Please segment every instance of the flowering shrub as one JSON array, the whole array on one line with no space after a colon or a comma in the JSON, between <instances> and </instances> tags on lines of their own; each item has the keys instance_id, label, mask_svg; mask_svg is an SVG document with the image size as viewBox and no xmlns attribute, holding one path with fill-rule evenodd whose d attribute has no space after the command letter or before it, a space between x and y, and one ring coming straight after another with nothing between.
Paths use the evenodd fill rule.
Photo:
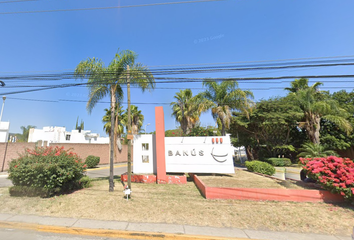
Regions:
<instances>
[{"instance_id":1,"label":"flowering shrub","mask_svg":"<svg viewBox=\"0 0 354 240\"><path fill-rule=\"evenodd\" d=\"M301 163L304 165L303 167L307 172L310 177L314 179L326 189L334 193L338 193L342 195L345 199L350 200L354 202L354 162L348 158L343 158L332 156L327 157L317 158L300 158Z\"/></svg>"},{"instance_id":2,"label":"flowering shrub","mask_svg":"<svg viewBox=\"0 0 354 240\"><path fill-rule=\"evenodd\" d=\"M87 167L77 155L69 150L66 150L62 147L36 147L34 150L26 149L26 152L19 157L11 162L9 168L9 177L15 186L19 186L37 188L42 188L50 195L76 189L81 187L80 180L84 175L84 171Z\"/></svg>"}]
</instances>

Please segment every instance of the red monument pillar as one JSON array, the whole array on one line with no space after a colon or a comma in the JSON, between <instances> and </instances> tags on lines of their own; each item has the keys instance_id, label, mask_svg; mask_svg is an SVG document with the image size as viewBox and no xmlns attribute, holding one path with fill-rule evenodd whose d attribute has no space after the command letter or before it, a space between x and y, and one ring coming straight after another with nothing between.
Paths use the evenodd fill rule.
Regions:
<instances>
[{"instance_id":1,"label":"red monument pillar","mask_svg":"<svg viewBox=\"0 0 354 240\"><path fill-rule=\"evenodd\" d=\"M167 181L166 173L165 152L165 133L164 120L164 116L163 107L155 107L155 111L156 137L156 155L157 175L157 183L166 183Z\"/></svg>"}]
</instances>

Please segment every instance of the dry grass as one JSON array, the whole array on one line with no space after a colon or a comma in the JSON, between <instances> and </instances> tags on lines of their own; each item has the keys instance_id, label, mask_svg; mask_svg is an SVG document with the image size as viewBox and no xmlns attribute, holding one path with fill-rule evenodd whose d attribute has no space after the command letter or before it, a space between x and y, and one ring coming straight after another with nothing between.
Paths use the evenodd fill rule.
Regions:
<instances>
[{"instance_id":1,"label":"dry grass","mask_svg":"<svg viewBox=\"0 0 354 240\"><path fill-rule=\"evenodd\" d=\"M256 188L287 189L314 189L313 185L309 184L305 184L301 182L298 182L290 180L280 180L268 178L246 171L235 169L235 174L219 174L214 176L210 175L197 175L203 182L206 186L211 187L218 187L241 188Z\"/></svg>"},{"instance_id":2,"label":"dry grass","mask_svg":"<svg viewBox=\"0 0 354 240\"><path fill-rule=\"evenodd\" d=\"M207 200L202 197L192 181L182 185L132 184L133 197L128 202L123 195L123 188L120 182L116 182L115 192L108 192L108 181L106 180L95 181L92 188L81 190L71 194L46 199L10 197L7 188L0 188L1 213L31 214L62 217L69 217L137 222L168 223L221 227L233 227L245 229L262 229L282 231L307 232L312 232L330 234L350 235L350 231L354 225L354 209L347 205L336 205L321 203L304 203L261 201L219 200Z\"/></svg>"}]
</instances>

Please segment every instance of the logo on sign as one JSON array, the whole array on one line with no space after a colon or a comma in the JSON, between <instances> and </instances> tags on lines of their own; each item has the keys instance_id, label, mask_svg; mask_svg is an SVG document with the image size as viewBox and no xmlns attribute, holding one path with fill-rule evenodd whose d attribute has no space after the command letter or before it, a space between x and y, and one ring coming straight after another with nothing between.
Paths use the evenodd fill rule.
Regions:
<instances>
[{"instance_id":1,"label":"logo on sign","mask_svg":"<svg viewBox=\"0 0 354 240\"><path fill-rule=\"evenodd\" d=\"M227 159L226 157L229 155L227 154L218 155L213 153L214 152L214 148L213 146L211 153L212 156L214 160L220 163L222 163L228 160Z\"/></svg>"}]
</instances>

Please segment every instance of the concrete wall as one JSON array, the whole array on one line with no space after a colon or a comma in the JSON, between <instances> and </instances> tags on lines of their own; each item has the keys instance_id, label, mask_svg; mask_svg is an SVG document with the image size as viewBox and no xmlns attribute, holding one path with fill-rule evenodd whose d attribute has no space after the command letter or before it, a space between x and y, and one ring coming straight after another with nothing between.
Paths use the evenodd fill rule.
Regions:
<instances>
[{"instance_id":1,"label":"concrete wall","mask_svg":"<svg viewBox=\"0 0 354 240\"><path fill-rule=\"evenodd\" d=\"M0 142L6 142L8 140L9 134L10 123L8 122L0 122Z\"/></svg>"},{"instance_id":2,"label":"concrete wall","mask_svg":"<svg viewBox=\"0 0 354 240\"><path fill-rule=\"evenodd\" d=\"M82 143L105 144L109 144L109 137L100 137L100 135L96 133L93 133L89 130L83 130L80 132L77 130L73 130L70 132L66 131L66 127L45 127L42 129L33 129L35 128L30 129L28 141L29 142L46 141L52 144L53 143Z\"/></svg>"},{"instance_id":3,"label":"concrete wall","mask_svg":"<svg viewBox=\"0 0 354 240\"><path fill-rule=\"evenodd\" d=\"M70 143L59 143L57 144L51 144L51 146L57 146L61 147L63 146L65 150L70 149L74 152L78 154L84 161L88 155L94 155L100 157L100 164L109 164L109 144L88 144L76 143L78 144ZM7 170L9 162L13 159L18 158L19 153L24 153L26 148L34 149L36 143L31 143L9 142L7 148L5 162L4 160L6 145L6 143L0 143L0 172L2 169ZM115 163L122 162L127 162L127 145L122 145L122 150L114 161Z\"/></svg>"}]
</instances>

